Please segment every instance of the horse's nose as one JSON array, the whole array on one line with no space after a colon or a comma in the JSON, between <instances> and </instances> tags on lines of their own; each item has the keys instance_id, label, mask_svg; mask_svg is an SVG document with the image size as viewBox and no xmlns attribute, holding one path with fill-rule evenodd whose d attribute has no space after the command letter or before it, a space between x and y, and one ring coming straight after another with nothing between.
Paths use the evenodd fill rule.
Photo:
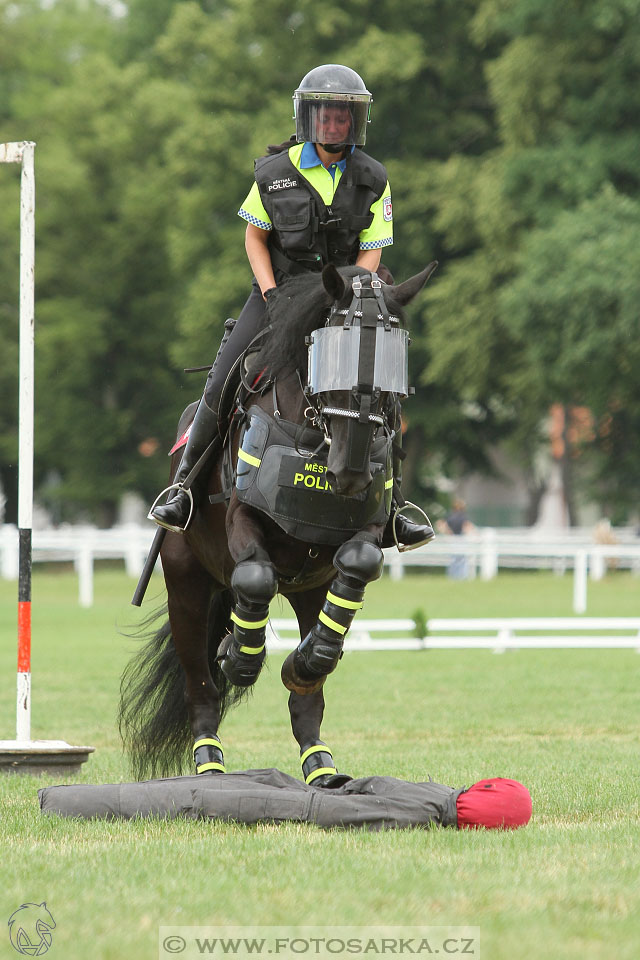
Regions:
<instances>
[{"instance_id":1,"label":"horse's nose","mask_svg":"<svg viewBox=\"0 0 640 960\"><path fill-rule=\"evenodd\" d=\"M359 473L353 473L346 470L335 473L329 469L326 475L330 486L333 492L341 496L353 496L367 489L372 480L371 474L369 470Z\"/></svg>"}]
</instances>

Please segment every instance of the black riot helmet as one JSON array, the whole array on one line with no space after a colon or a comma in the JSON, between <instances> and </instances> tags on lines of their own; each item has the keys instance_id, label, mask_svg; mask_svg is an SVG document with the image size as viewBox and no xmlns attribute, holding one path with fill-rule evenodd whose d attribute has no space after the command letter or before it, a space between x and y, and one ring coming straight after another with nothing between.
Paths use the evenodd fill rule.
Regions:
<instances>
[{"instance_id":1,"label":"black riot helmet","mask_svg":"<svg viewBox=\"0 0 640 960\"><path fill-rule=\"evenodd\" d=\"M293 97L296 126L296 138L299 143L304 141L342 148L347 145L363 146L366 141L366 128L369 121L372 96L359 75L348 67L336 64L326 64L315 68L305 75ZM342 131L340 142L327 144L322 119L331 109L343 117L348 113L350 120L348 127Z\"/></svg>"}]
</instances>

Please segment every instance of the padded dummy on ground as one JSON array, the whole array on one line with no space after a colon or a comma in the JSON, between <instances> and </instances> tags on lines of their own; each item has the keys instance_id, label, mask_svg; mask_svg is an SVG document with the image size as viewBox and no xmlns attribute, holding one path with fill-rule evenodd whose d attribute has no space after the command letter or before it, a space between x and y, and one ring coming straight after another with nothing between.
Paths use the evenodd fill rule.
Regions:
<instances>
[{"instance_id":1,"label":"padded dummy on ground","mask_svg":"<svg viewBox=\"0 0 640 960\"><path fill-rule=\"evenodd\" d=\"M431 781L416 783L381 776L353 779L338 775L334 778L335 788L315 788L273 768L212 775L189 776L122 784L53 786L37 791L42 813L73 817L113 819L143 817L205 819L245 823L311 822L323 827L351 828L360 827L372 830L426 827L431 825L465 828L484 826L490 828L511 828L527 824L531 815L531 799L527 788L516 781L502 778L481 781L470 788L454 788Z\"/></svg>"}]
</instances>

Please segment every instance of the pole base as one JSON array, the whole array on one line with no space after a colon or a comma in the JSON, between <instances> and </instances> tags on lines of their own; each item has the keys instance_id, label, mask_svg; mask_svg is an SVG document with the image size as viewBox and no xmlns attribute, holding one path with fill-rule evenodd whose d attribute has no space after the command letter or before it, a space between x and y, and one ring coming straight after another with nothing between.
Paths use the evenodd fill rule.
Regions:
<instances>
[{"instance_id":1,"label":"pole base","mask_svg":"<svg viewBox=\"0 0 640 960\"><path fill-rule=\"evenodd\" d=\"M22 773L29 774L52 773L77 773L83 764L88 760L89 754L95 751L94 746L73 746L61 740L48 740L10 741L0 741L0 773Z\"/></svg>"}]
</instances>

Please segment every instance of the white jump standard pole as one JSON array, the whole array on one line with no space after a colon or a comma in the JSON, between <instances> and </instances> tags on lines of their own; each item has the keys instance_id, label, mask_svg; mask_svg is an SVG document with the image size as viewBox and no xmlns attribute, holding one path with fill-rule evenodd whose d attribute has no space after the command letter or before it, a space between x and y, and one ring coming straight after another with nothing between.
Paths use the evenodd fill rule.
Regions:
<instances>
[{"instance_id":1,"label":"white jump standard pole","mask_svg":"<svg viewBox=\"0 0 640 960\"><path fill-rule=\"evenodd\" d=\"M35 206L34 141L0 144L0 163L21 163L20 206L20 300L19 365L19 458L18 503L19 555L17 704L16 741L0 741L0 771L19 772L66 772L78 770L95 748L87 746L75 747L61 741L31 740L31 597L34 419L34 332Z\"/></svg>"}]
</instances>

